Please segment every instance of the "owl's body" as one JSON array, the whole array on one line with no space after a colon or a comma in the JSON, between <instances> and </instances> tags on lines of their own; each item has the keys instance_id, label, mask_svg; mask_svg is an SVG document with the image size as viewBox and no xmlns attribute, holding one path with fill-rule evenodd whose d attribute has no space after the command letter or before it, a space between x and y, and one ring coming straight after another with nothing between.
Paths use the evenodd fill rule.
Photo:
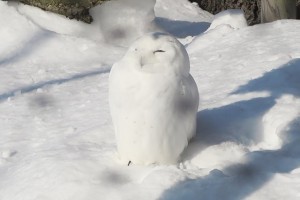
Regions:
<instances>
[{"instance_id":1,"label":"owl's body","mask_svg":"<svg viewBox=\"0 0 300 200\"><path fill-rule=\"evenodd\" d=\"M188 143L188 140L196 133L196 118L199 100L198 90L195 81L189 73L189 61L188 56L183 46L174 38L168 35L160 33L152 33L137 40L131 47L121 61L115 64L112 68L110 76L109 101L113 122L115 129L118 149L120 158L126 162L130 161L135 164L148 164L157 163L161 164L176 163L180 155Z\"/></svg>"}]
</instances>

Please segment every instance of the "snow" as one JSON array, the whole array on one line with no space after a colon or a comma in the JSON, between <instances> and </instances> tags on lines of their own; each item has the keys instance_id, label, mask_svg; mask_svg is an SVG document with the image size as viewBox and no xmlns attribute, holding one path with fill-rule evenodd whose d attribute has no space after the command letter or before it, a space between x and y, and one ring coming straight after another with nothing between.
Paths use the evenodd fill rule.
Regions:
<instances>
[{"instance_id":1,"label":"snow","mask_svg":"<svg viewBox=\"0 0 300 200\"><path fill-rule=\"evenodd\" d=\"M243 11L240 9L229 9L224 11L223 11L215 15L213 20L208 30L207 31L211 30L219 26L225 25L229 25L232 28L236 30L237 29L243 28L247 26L247 22L244 15Z\"/></svg>"},{"instance_id":2,"label":"snow","mask_svg":"<svg viewBox=\"0 0 300 200\"><path fill-rule=\"evenodd\" d=\"M90 26L30 7L14 3L0 2L0 36L1 40L0 53L0 200L40 200L133 199L173 199L222 199L226 200L243 199L255 200L264 199L300 199L300 149L299 145L300 107L299 69L300 65L300 22L296 20L283 20L270 23L241 28L236 30L226 25L204 33L213 17L185 0L157 0L155 7L156 22L161 28L171 32L187 47L191 65L191 73L197 84L200 96L200 103L197 120L197 134L183 153L181 162L176 165L152 165L148 166L132 165L128 166L120 163L117 157L116 142L108 104L108 79L111 66L122 58L127 49L103 41L101 29L95 25Z\"/></svg>"},{"instance_id":3,"label":"snow","mask_svg":"<svg viewBox=\"0 0 300 200\"><path fill-rule=\"evenodd\" d=\"M190 73L190 65L188 55L183 45L175 38L167 34L159 32L153 32L145 35L137 40L131 45L123 58L112 66L109 79L109 101L112 118L115 129L118 150L120 157L125 163L142 164L172 164L177 163L181 154L187 145L189 140L196 134L196 120L199 102L199 96L196 84Z\"/></svg>"}]
</instances>

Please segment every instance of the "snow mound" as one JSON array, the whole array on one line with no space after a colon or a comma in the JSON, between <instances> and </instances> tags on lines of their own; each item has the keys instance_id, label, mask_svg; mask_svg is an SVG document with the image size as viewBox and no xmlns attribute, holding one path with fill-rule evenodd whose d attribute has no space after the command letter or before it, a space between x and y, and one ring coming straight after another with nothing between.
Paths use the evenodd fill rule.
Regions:
<instances>
[{"instance_id":1,"label":"snow mound","mask_svg":"<svg viewBox=\"0 0 300 200\"><path fill-rule=\"evenodd\" d=\"M204 49L209 46L213 44L214 42L218 40L222 40L223 37L230 33L234 31L232 27L229 25L221 25L211 30L193 38L187 45L187 48L189 52L197 51L200 49Z\"/></svg>"},{"instance_id":2,"label":"snow mound","mask_svg":"<svg viewBox=\"0 0 300 200\"><path fill-rule=\"evenodd\" d=\"M223 37L231 33L236 30L238 30L242 28L247 27L247 22L244 16L244 14L242 10L238 9L231 9L220 12L216 15L215 16L210 26L204 33L197 36L188 44L188 48L191 53L195 48L195 50L200 48L202 49L214 43L214 41L222 40Z\"/></svg>"},{"instance_id":3,"label":"snow mound","mask_svg":"<svg viewBox=\"0 0 300 200\"><path fill-rule=\"evenodd\" d=\"M247 27L247 22L245 18L244 13L241 9L229 9L224 11L223 11L215 15L213 20L208 30L206 31L209 31L219 26L223 25L227 25L231 26L234 30L240 29L246 27Z\"/></svg>"}]
</instances>

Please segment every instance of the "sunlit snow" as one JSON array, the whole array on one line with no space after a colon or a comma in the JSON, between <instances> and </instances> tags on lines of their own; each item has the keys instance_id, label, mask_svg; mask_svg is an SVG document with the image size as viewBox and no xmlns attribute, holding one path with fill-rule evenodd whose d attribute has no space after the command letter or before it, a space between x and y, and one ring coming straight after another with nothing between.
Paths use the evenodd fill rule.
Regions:
<instances>
[{"instance_id":1,"label":"sunlit snow","mask_svg":"<svg viewBox=\"0 0 300 200\"><path fill-rule=\"evenodd\" d=\"M173 165L127 165L118 160L115 137L108 102L109 74L112 65L123 57L132 38L121 45L105 37L105 32L97 23L88 25L31 7L15 3L0 1L0 141L0 200L7 200L130 200L134 199L147 200L180 200L184 199L195 200L283 199L296 200L300 199L300 78L300 22L296 20L283 20L270 23L233 29L230 25L236 20L234 16L229 21L218 19L224 24L206 32L214 17L186 0L157 0L154 9L154 19L146 22L162 31L169 32L185 45L190 59L190 72L197 84L200 96L200 103L197 115L197 133L181 156L181 162ZM142 13L133 11L123 17L124 24L134 19ZM143 33L149 32L136 23L135 28Z\"/></svg>"}]
</instances>

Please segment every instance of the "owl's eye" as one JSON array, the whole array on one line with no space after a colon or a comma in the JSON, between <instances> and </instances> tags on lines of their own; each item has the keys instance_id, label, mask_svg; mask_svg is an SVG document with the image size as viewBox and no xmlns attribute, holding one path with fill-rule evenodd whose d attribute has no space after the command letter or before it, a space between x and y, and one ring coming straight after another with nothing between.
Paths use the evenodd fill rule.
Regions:
<instances>
[{"instance_id":1,"label":"owl's eye","mask_svg":"<svg viewBox=\"0 0 300 200\"><path fill-rule=\"evenodd\" d=\"M160 52L166 52L163 50L157 50L152 53L154 54Z\"/></svg>"}]
</instances>

